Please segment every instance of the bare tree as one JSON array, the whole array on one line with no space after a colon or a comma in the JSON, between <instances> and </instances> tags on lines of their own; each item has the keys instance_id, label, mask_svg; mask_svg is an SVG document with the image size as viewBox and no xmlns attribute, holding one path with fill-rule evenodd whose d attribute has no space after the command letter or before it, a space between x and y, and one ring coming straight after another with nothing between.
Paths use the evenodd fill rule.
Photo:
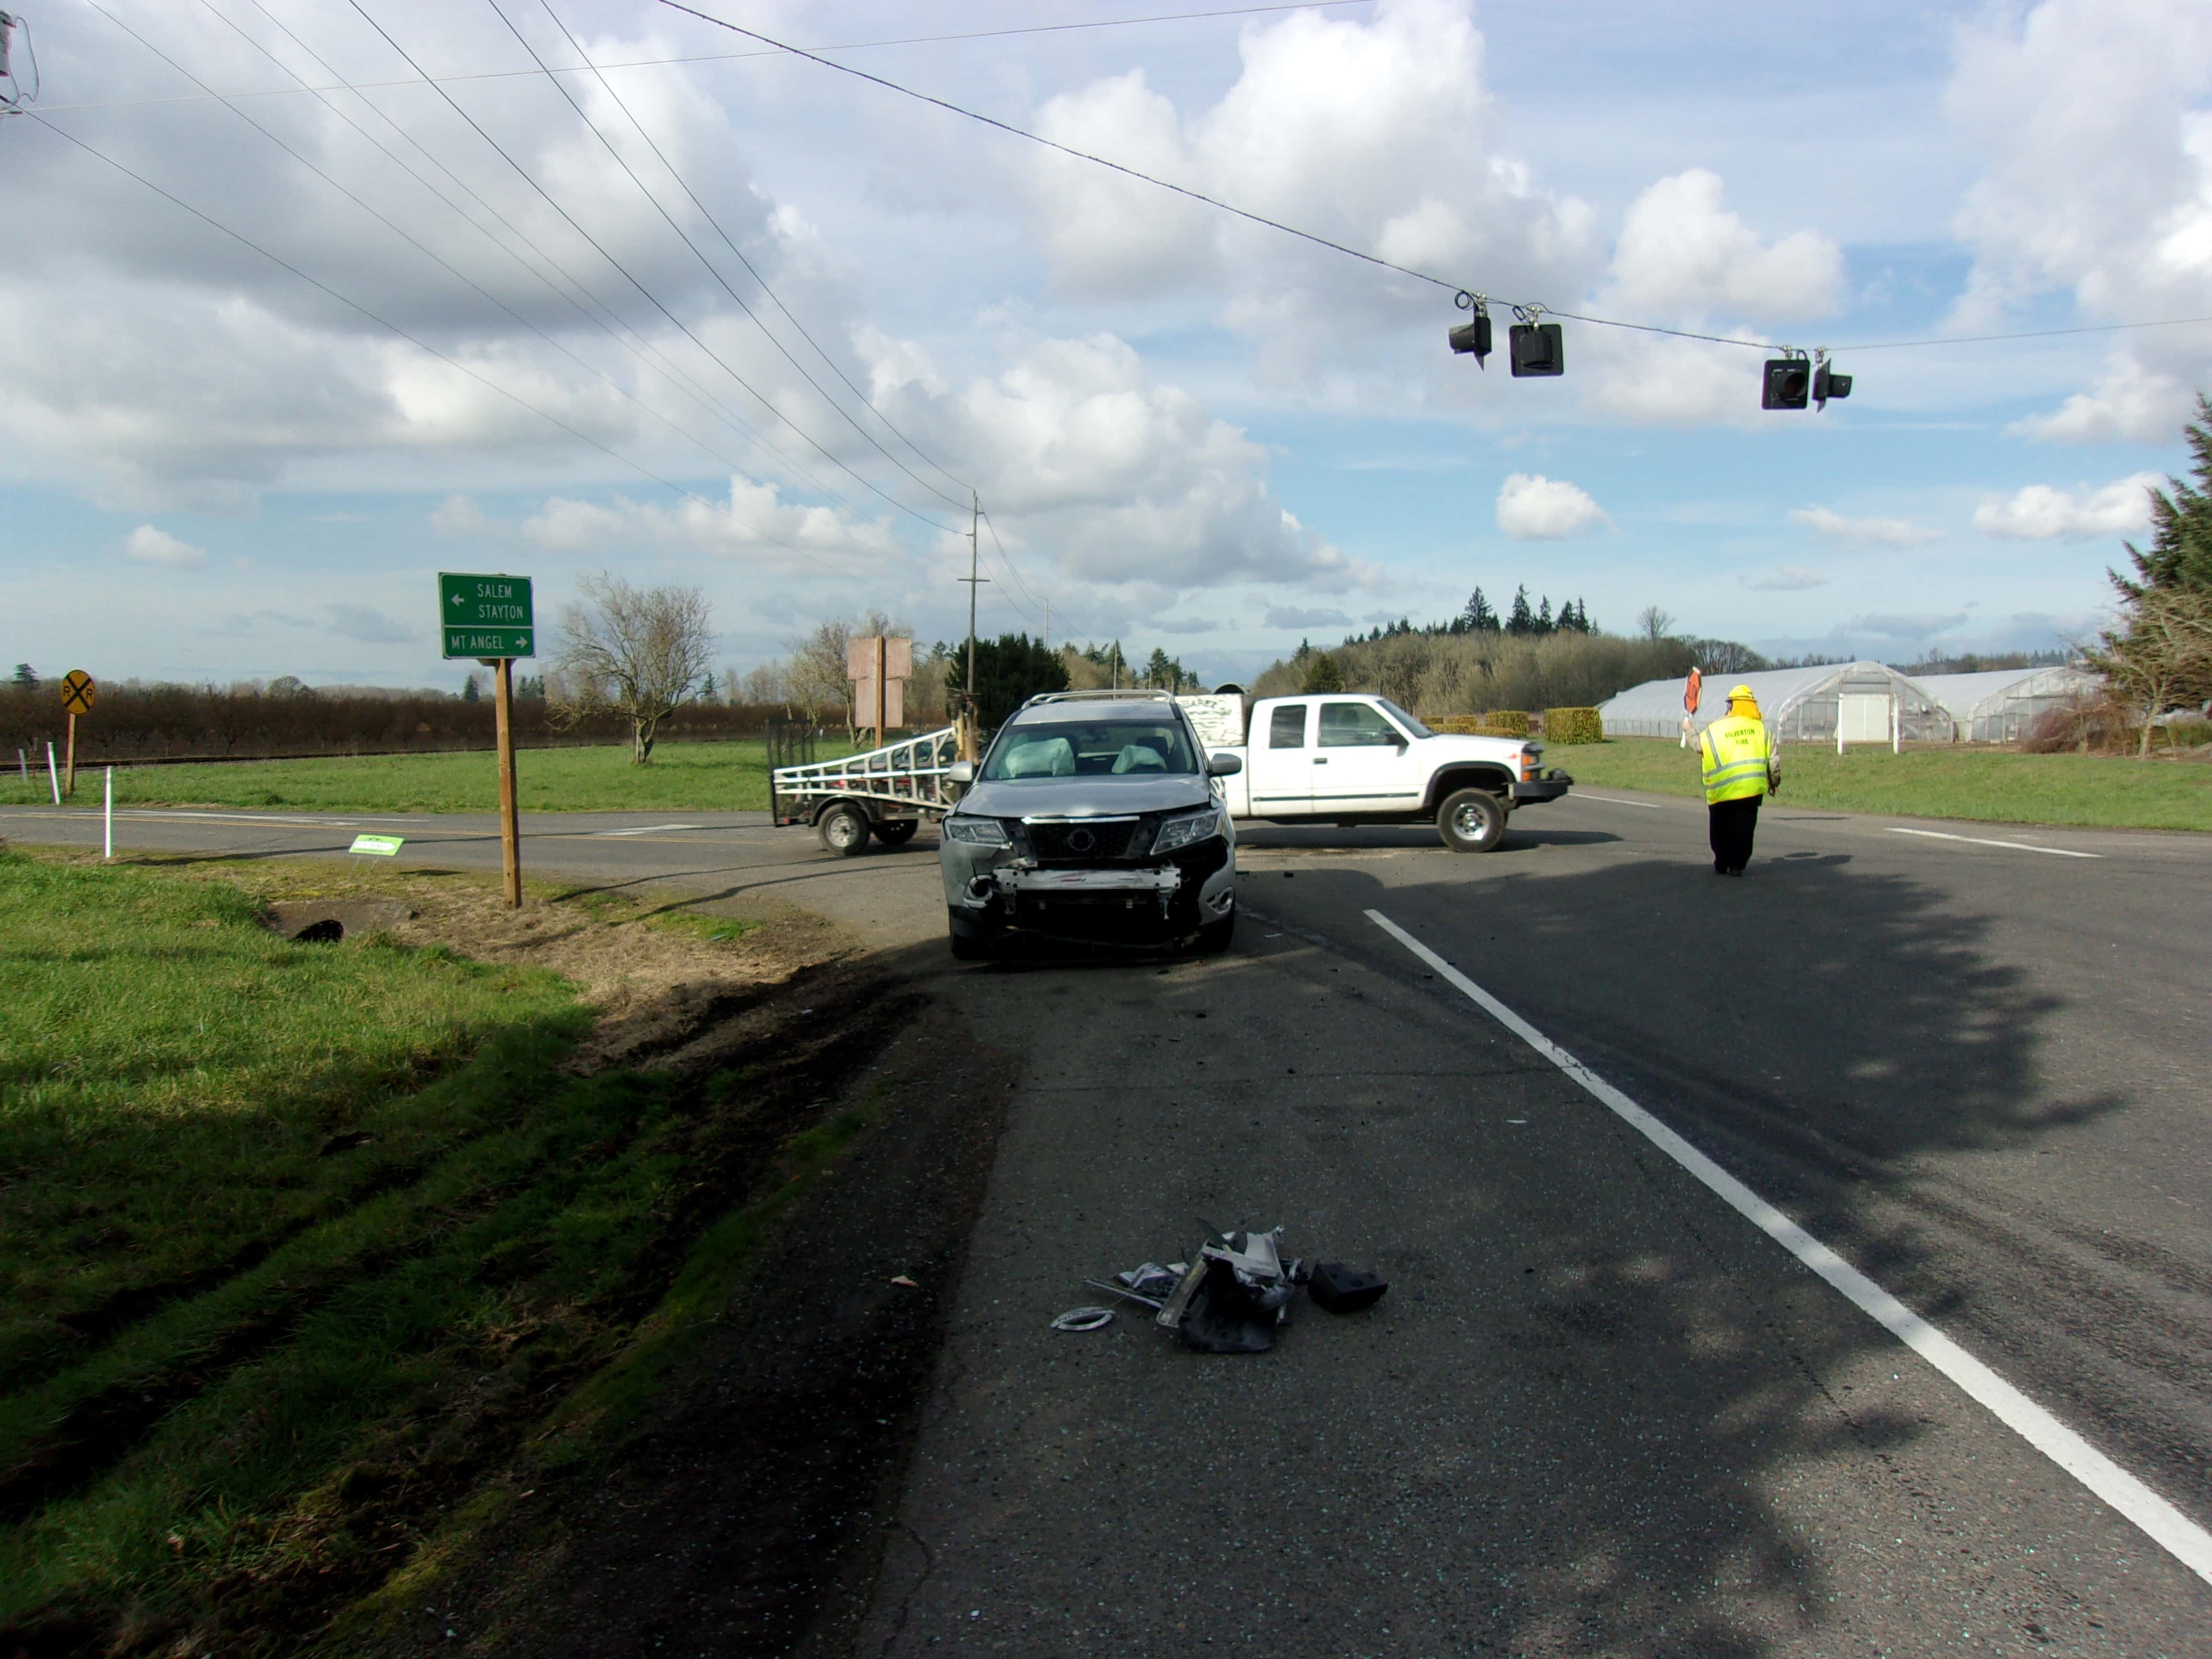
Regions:
<instances>
[{"instance_id":1,"label":"bare tree","mask_svg":"<svg viewBox=\"0 0 2212 1659\"><path fill-rule=\"evenodd\" d=\"M708 672L712 640L709 603L698 587L639 588L605 573L579 583L582 600L564 608L561 629L567 638L549 676L548 718L564 729L595 714L617 713L633 726L634 764L649 763L657 727Z\"/></svg>"},{"instance_id":2,"label":"bare tree","mask_svg":"<svg viewBox=\"0 0 2212 1659\"><path fill-rule=\"evenodd\" d=\"M835 708L848 727L848 734L856 739L860 717L853 704L853 686L848 677L848 647L852 638L879 635L912 637L912 628L894 623L881 611L871 610L856 626L841 618L821 622L806 638L787 642L791 654L784 669L791 697L802 704L810 720L818 720L823 711Z\"/></svg>"},{"instance_id":3,"label":"bare tree","mask_svg":"<svg viewBox=\"0 0 2212 1659\"><path fill-rule=\"evenodd\" d=\"M2212 596L2181 587L2143 587L2131 600L2125 632L2105 632L2101 647L2083 653L2089 665L2103 676L2113 694L2141 715L2138 757L2148 758L2154 720L2172 708L2197 703L2212 692Z\"/></svg>"},{"instance_id":4,"label":"bare tree","mask_svg":"<svg viewBox=\"0 0 2212 1659\"><path fill-rule=\"evenodd\" d=\"M1647 640L1656 641L1669 637L1677 620L1669 613L1655 605L1647 606L1638 614L1637 625Z\"/></svg>"}]
</instances>

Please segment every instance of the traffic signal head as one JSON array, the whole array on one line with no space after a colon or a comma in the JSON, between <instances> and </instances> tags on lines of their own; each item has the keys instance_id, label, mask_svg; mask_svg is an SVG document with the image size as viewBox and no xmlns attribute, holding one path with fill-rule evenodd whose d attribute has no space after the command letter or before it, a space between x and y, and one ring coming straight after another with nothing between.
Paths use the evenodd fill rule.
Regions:
<instances>
[{"instance_id":1,"label":"traffic signal head","mask_svg":"<svg viewBox=\"0 0 2212 1659\"><path fill-rule=\"evenodd\" d=\"M1512 374L1516 377L1558 376L1564 374L1564 347L1561 325L1553 323L1516 324L1510 329L1510 347Z\"/></svg>"},{"instance_id":2,"label":"traffic signal head","mask_svg":"<svg viewBox=\"0 0 2212 1659\"><path fill-rule=\"evenodd\" d=\"M1823 362L1818 368L1814 378L1813 395L1815 404L1824 410L1826 402L1832 398L1847 398L1850 394L1853 382L1851 375L1835 373L1830 366Z\"/></svg>"},{"instance_id":3,"label":"traffic signal head","mask_svg":"<svg viewBox=\"0 0 2212 1659\"><path fill-rule=\"evenodd\" d=\"M1449 338L1454 353L1475 356L1479 368L1484 367L1486 357L1492 349L1492 320L1486 312L1478 312L1471 320L1450 329Z\"/></svg>"},{"instance_id":4,"label":"traffic signal head","mask_svg":"<svg viewBox=\"0 0 2212 1659\"><path fill-rule=\"evenodd\" d=\"M1765 362L1761 407L1765 410L1803 410L1808 405L1813 374L1811 362L1801 356L1790 356Z\"/></svg>"}]
</instances>

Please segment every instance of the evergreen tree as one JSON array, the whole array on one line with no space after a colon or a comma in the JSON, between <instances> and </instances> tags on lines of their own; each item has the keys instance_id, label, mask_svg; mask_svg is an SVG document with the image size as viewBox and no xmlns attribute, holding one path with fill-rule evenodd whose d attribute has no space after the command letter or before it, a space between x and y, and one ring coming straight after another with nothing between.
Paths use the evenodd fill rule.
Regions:
<instances>
[{"instance_id":1,"label":"evergreen tree","mask_svg":"<svg viewBox=\"0 0 2212 1659\"><path fill-rule=\"evenodd\" d=\"M2169 477L2172 492L2153 489L2149 503L2154 534L2148 550L2126 544L2136 575L2136 580L2110 572L2116 586L2131 601L2149 590L2178 590L2212 594L2212 400L2199 393L2197 420L2186 424L2184 434L2192 453L2194 485Z\"/></svg>"},{"instance_id":2,"label":"evergreen tree","mask_svg":"<svg viewBox=\"0 0 2212 1659\"><path fill-rule=\"evenodd\" d=\"M981 723L988 729L998 726L1033 695L1068 689L1068 676L1063 658L1041 641L1009 632L994 641L978 638L975 651L975 694ZM966 684L967 653L964 641L948 656L947 685L962 688Z\"/></svg>"},{"instance_id":3,"label":"evergreen tree","mask_svg":"<svg viewBox=\"0 0 2212 1659\"><path fill-rule=\"evenodd\" d=\"M710 670L704 677L699 696L699 702L712 702L717 701L716 689L714 678Z\"/></svg>"},{"instance_id":4,"label":"evergreen tree","mask_svg":"<svg viewBox=\"0 0 2212 1659\"><path fill-rule=\"evenodd\" d=\"M15 666L12 683L21 690L27 692L35 692L39 688L40 681L29 663L18 663Z\"/></svg>"},{"instance_id":5,"label":"evergreen tree","mask_svg":"<svg viewBox=\"0 0 2212 1659\"><path fill-rule=\"evenodd\" d=\"M1301 688L1305 694L1323 694L1340 692L1345 689L1341 668L1333 653L1324 652L1316 654L1307 667Z\"/></svg>"},{"instance_id":6,"label":"evergreen tree","mask_svg":"<svg viewBox=\"0 0 2212 1659\"><path fill-rule=\"evenodd\" d=\"M1497 633L1500 628L1499 618L1478 586L1474 591L1462 614L1470 631L1480 633Z\"/></svg>"},{"instance_id":7,"label":"evergreen tree","mask_svg":"<svg viewBox=\"0 0 2212 1659\"><path fill-rule=\"evenodd\" d=\"M1510 635L1526 637L1535 631L1535 621L1527 598L1525 583L1517 588L1504 631Z\"/></svg>"},{"instance_id":8,"label":"evergreen tree","mask_svg":"<svg viewBox=\"0 0 2212 1659\"><path fill-rule=\"evenodd\" d=\"M1558 631L1548 597L1547 593L1541 599L1534 631L1540 635L1548 635Z\"/></svg>"},{"instance_id":9,"label":"evergreen tree","mask_svg":"<svg viewBox=\"0 0 2212 1659\"><path fill-rule=\"evenodd\" d=\"M476 674L472 671L465 678L460 698L464 702L475 703L480 700L480 691Z\"/></svg>"}]
</instances>

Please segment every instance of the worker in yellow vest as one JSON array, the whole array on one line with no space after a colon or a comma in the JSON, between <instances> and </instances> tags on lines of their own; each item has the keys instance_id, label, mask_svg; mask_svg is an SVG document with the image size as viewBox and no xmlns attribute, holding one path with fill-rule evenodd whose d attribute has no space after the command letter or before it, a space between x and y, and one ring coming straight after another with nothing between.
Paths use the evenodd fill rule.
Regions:
<instances>
[{"instance_id":1,"label":"worker in yellow vest","mask_svg":"<svg viewBox=\"0 0 2212 1659\"><path fill-rule=\"evenodd\" d=\"M1709 814L1709 836L1717 875L1741 877L1751 856L1760 799L1779 791L1782 772L1775 747L1750 687L1741 683L1729 690L1728 714L1705 728L1699 746Z\"/></svg>"}]
</instances>

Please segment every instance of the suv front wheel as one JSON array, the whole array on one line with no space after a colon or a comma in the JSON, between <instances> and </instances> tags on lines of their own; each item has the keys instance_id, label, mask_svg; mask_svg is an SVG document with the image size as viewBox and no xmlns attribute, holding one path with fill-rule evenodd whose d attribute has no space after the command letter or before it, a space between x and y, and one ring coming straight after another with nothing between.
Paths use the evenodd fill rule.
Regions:
<instances>
[{"instance_id":1,"label":"suv front wheel","mask_svg":"<svg viewBox=\"0 0 2212 1659\"><path fill-rule=\"evenodd\" d=\"M1455 853L1470 854L1492 852L1502 843L1507 820L1506 806L1496 795L1479 788L1468 788L1451 794L1443 803L1437 816L1439 831L1445 846Z\"/></svg>"}]
</instances>

